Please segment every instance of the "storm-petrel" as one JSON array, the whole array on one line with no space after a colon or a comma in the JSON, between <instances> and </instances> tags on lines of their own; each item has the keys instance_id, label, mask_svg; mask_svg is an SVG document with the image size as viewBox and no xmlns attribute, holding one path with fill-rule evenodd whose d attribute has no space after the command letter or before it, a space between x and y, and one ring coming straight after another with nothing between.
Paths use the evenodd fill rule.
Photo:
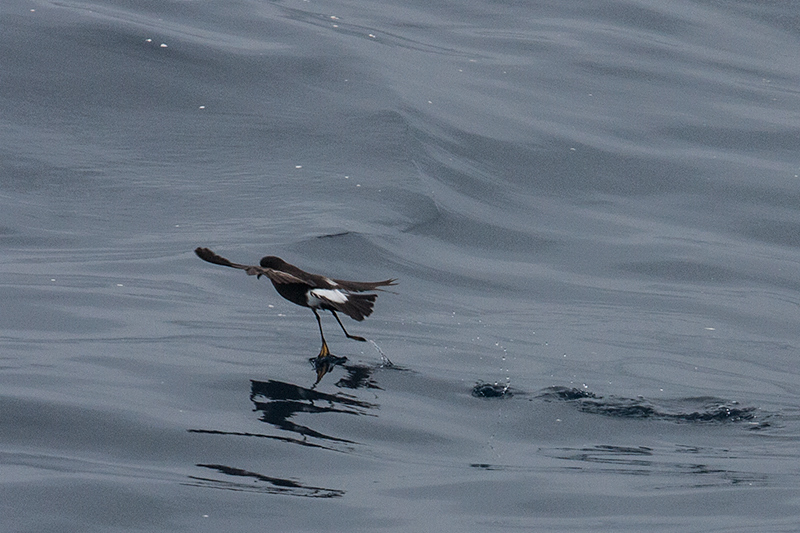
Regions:
<instances>
[{"instance_id":1,"label":"storm-petrel","mask_svg":"<svg viewBox=\"0 0 800 533\"><path fill-rule=\"evenodd\" d=\"M348 339L366 342L364 337L349 335L338 316L337 310L360 322L372 313L373 307L377 295L364 291L381 290L380 287L395 285L395 279L373 282L346 281L309 273L274 256L265 256L260 261L260 266L253 266L234 263L216 254L207 248L199 247L194 250L198 257L210 263L244 270L248 275L263 276L268 277L279 294L286 299L298 305L310 308L316 316L322 341L322 345L318 358L328 357L330 353L324 337L318 310L328 310L333 314Z\"/></svg>"}]
</instances>

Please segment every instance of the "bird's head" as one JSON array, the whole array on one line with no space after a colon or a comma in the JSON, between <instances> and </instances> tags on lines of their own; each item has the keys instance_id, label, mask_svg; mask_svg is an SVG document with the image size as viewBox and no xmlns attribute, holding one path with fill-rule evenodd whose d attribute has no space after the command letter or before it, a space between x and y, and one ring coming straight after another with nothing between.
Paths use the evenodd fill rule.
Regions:
<instances>
[{"instance_id":1,"label":"bird's head","mask_svg":"<svg viewBox=\"0 0 800 533\"><path fill-rule=\"evenodd\" d=\"M269 268L275 270L281 270L288 264L280 258L273 256L264 256L260 261L260 266L264 268Z\"/></svg>"}]
</instances>

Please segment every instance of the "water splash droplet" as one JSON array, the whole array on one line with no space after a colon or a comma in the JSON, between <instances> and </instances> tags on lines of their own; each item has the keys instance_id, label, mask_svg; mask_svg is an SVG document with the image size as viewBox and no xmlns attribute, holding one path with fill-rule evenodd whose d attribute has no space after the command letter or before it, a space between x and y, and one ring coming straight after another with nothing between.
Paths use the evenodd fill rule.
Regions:
<instances>
[{"instance_id":1,"label":"water splash droplet","mask_svg":"<svg viewBox=\"0 0 800 533\"><path fill-rule=\"evenodd\" d=\"M368 339L368 342L372 344L375 349L377 350L381 357L381 362L382 360L381 366L386 367L393 367L394 365L391 360L387 357L378 345L372 340Z\"/></svg>"}]
</instances>

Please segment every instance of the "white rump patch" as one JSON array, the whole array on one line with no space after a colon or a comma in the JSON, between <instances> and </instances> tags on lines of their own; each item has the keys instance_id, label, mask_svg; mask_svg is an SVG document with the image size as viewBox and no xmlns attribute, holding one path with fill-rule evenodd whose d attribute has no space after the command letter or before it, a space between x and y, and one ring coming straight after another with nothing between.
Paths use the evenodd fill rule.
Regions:
<instances>
[{"instance_id":1,"label":"white rump patch","mask_svg":"<svg viewBox=\"0 0 800 533\"><path fill-rule=\"evenodd\" d=\"M329 302L343 304L347 302L348 298L347 294L340 290L336 289L320 289L319 288L310 290L307 294L307 300L310 307L317 307L325 302Z\"/></svg>"}]
</instances>

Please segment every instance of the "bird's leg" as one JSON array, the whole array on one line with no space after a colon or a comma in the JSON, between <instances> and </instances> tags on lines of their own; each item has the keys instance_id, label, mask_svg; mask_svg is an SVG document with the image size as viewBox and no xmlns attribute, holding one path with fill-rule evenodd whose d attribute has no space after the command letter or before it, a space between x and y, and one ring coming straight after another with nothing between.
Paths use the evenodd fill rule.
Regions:
<instances>
[{"instance_id":1,"label":"bird's leg","mask_svg":"<svg viewBox=\"0 0 800 533\"><path fill-rule=\"evenodd\" d=\"M318 356L319 359L327 357L330 355L330 352L326 342L324 336L321 324L321 320L319 315L316 309L312 308L312 310L314 313L318 324L322 342L322 346L320 352Z\"/></svg>"},{"instance_id":2,"label":"bird's leg","mask_svg":"<svg viewBox=\"0 0 800 533\"><path fill-rule=\"evenodd\" d=\"M347 332L337 314L335 311L331 310L331 311L333 315L336 319L343 331L347 338L358 341L365 342L366 342L366 339L362 337L358 336L351 335Z\"/></svg>"}]
</instances>

